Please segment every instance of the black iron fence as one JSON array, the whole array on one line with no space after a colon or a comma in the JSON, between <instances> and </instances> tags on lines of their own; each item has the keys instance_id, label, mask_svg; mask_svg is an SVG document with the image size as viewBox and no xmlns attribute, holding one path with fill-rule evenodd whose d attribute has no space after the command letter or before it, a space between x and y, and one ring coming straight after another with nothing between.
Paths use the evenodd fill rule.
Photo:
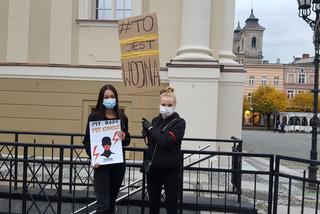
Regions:
<instances>
[{"instance_id":1,"label":"black iron fence","mask_svg":"<svg viewBox=\"0 0 320 214\"><path fill-rule=\"evenodd\" d=\"M319 181L312 181L305 177L306 171L302 170L300 174L294 174L286 167L289 161L301 164L297 168L304 169L311 161L301 159L263 154L242 153L242 141L235 138L230 140L190 139L183 139L189 142L203 142L204 146L196 150L183 150L184 161L182 174L183 180L179 203L180 213L199 213L199 211L214 211L238 213L296 213L318 213ZM94 213L95 207L95 199L93 187L93 171L88 160L83 147L80 143L82 134L23 132L0 132L0 138L3 134L9 142L0 142L0 213ZM148 194L146 190L145 176L139 172L144 148L133 147L126 148L127 168L124 181L117 201L118 213L146 213L148 208ZM230 144L230 152L220 152L218 144ZM140 141L140 137L133 137L133 146L135 140ZM317 167L320 163L312 161ZM60 139L65 144L58 144ZM41 144L41 139L47 142ZM301 197L297 192L301 191ZM211 151L207 151L209 146Z\"/></svg>"},{"instance_id":2,"label":"black iron fence","mask_svg":"<svg viewBox=\"0 0 320 214\"><path fill-rule=\"evenodd\" d=\"M319 211L319 187L320 181L307 178L306 170L310 164L318 168L320 161L307 160L298 158L282 156L276 156L275 165L275 175L274 198L273 214L282 213L313 213L317 214ZM287 170L286 167L290 161L292 163L301 171L294 171L293 173Z\"/></svg>"}]
</instances>

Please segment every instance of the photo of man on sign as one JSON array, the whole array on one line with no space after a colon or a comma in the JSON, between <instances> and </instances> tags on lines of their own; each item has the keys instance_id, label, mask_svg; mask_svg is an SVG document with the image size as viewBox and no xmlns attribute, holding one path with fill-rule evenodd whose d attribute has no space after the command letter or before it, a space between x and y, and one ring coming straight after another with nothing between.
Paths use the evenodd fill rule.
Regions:
<instances>
[{"instance_id":1,"label":"photo of man on sign","mask_svg":"<svg viewBox=\"0 0 320 214\"><path fill-rule=\"evenodd\" d=\"M122 143L117 134L121 129L120 120L110 120L106 121L93 121L89 123L91 148L91 163L94 167L95 164L104 165L108 164L121 163L123 162L123 158Z\"/></svg>"}]
</instances>

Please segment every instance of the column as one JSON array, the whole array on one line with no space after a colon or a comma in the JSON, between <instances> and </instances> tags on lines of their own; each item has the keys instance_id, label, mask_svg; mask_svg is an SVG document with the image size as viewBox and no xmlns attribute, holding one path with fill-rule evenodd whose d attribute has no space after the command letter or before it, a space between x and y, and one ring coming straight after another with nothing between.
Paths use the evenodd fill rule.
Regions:
<instances>
[{"instance_id":1,"label":"column","mask_svg":"<svg viewBox=\"0 0 320 214\"><path fill-rule=\"evenodd\" d=\"M241 139L242 116L243 98L243 85L245 80L246 74L243 69L244 68L239 66L231 68L226 67L220 72L219 89L218 105L217 122L217 138L222 139L230 139L231 135ZM222 143L218 146L221 146L221 151L230 151L231 147Z\"/></svg>"},{"instance_id":2,"label":"column","mask_svg":"<svg viewBox=\"0 0 320 214\"><path fill-rule=\"evenodd\" d=\"M19 0L10 0L9 10L8 14L9 14L8 22L7 47L7 62L28 62L28 54L29 30L30 0L21 1Z\"/></svg>"},{"instance_id":3,"label":"column","mask_svg":"<svg viewBox=\"0 0 320 214\"><path fill-rule=\"evenodd\" d=\"M235 60L234 62L235 56L233 53L233 30L234 26L235 10L235 0L222 0L220 1L222 14L220 28L219 33L220 31L220 36L219 59L219 63L225 65L238 65L238 64Z\"/></svg>"},{"instance_id":4,"label":"column","mask_svg":"<svg viewBox=\"0 0 320 214\"><path fill-rule=\"evenodd\" d=\"M49 63L56 63L69 64L71 63L72 29L72 10L73 4L72 6L72 1L58 0L51 1L51 11L50 34L50 42Z\"/></svg>"},{"instance_id":5,"label":"column","mask_svg":"<svg viewBox=\"0 0 320 214\"><path fill-rule=\"evenodd\" d=\"M185 138L193 138L216 139L217 137L218 97L218 89L220 74L220 68L218 64L209 65L201 64L197 64L189 60L187 63L183 64L177 63L168 65L168 75L169 83L176 91L177 103L176 110L186 121L186 127ZM212 142L194 142L184 141L182 145L182 149L190 149L195 150L208 144L212 145L206 150L216 150L216 143Z\"/></svg>"},{"instance_id":6,"label":"column","mask_svg":"<svg viewBox=\"0 0 320 214\"><path fill-rule=\"evenodd\" d=\"M182 0L182 10L181 33L181 48L177 51L177 55L173 60L186 61L191 61L189 60L198 61L214 61L212 56L212 52L209 47L210 30L211 10L211 0Z\"/></svg>"}]
</instances>

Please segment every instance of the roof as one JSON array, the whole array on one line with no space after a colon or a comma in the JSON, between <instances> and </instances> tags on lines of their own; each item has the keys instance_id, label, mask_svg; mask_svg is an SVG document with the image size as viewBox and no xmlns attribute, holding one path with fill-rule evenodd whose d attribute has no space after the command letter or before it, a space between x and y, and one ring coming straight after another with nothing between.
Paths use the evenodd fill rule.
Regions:
<instances>
[{"instance_id":1,"label":"roof","mask_svg":"<svg viewBox=\"0 0 320 214\"><path fill-rule=\"evenodd\" d=\"M242 31L241 30L241 29L239 21L238 22L237 28L234 30L234 33Z\"/></svg>"},{"instance_id":2,"label":"roof","mask_svg":"<svg viewBox=\"0 0 320 214\"><path fill-rule=\"evenodd\" d=\"M291 63L293 64L297 64L295 65L300 64L313 64L314 58L315 57L310 57L306 58L303 58L296 60L293 62Z\"/></svg>"},{"instance_id":3,"label":"roof","mask_svg":"<svg viewBox=\"0 0 320 214\"><path fill-rule=\"evenodd\" d=\"M242 30L246 29L247 28L254 28L260 30L265 30L265 28L260 25L258 21L260 20L254 16L253 9L251 9L251 13L249 17L246 19L246 23L243 29Z\"/></svg>"}]
</instances>

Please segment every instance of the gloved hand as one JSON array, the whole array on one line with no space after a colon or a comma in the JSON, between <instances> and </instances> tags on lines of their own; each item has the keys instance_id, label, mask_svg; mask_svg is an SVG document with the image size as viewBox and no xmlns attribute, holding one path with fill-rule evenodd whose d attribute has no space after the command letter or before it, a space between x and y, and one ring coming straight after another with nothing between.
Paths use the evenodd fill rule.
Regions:
<instances>
[{"instance_id":1,"label":"gloved hand","mask_svg":"<svg viewBox=\"0 0 320 214\"><path fill-rule=\"evenodd\" d=\"M149 131L152 127L152 125L146 118L142 118L142 126L145 131Z\"/></svg>"},{"instance_id":2,"label":"gloved hand","mask_svg":"<svg viewBox=\"0 0 320 214\"><path fill-rule=\"evenodd\" d=\"M142 136L143 138L147 137L148 134L146 130L144 129L142 129Z\"/></svg>"}]
</instances>

